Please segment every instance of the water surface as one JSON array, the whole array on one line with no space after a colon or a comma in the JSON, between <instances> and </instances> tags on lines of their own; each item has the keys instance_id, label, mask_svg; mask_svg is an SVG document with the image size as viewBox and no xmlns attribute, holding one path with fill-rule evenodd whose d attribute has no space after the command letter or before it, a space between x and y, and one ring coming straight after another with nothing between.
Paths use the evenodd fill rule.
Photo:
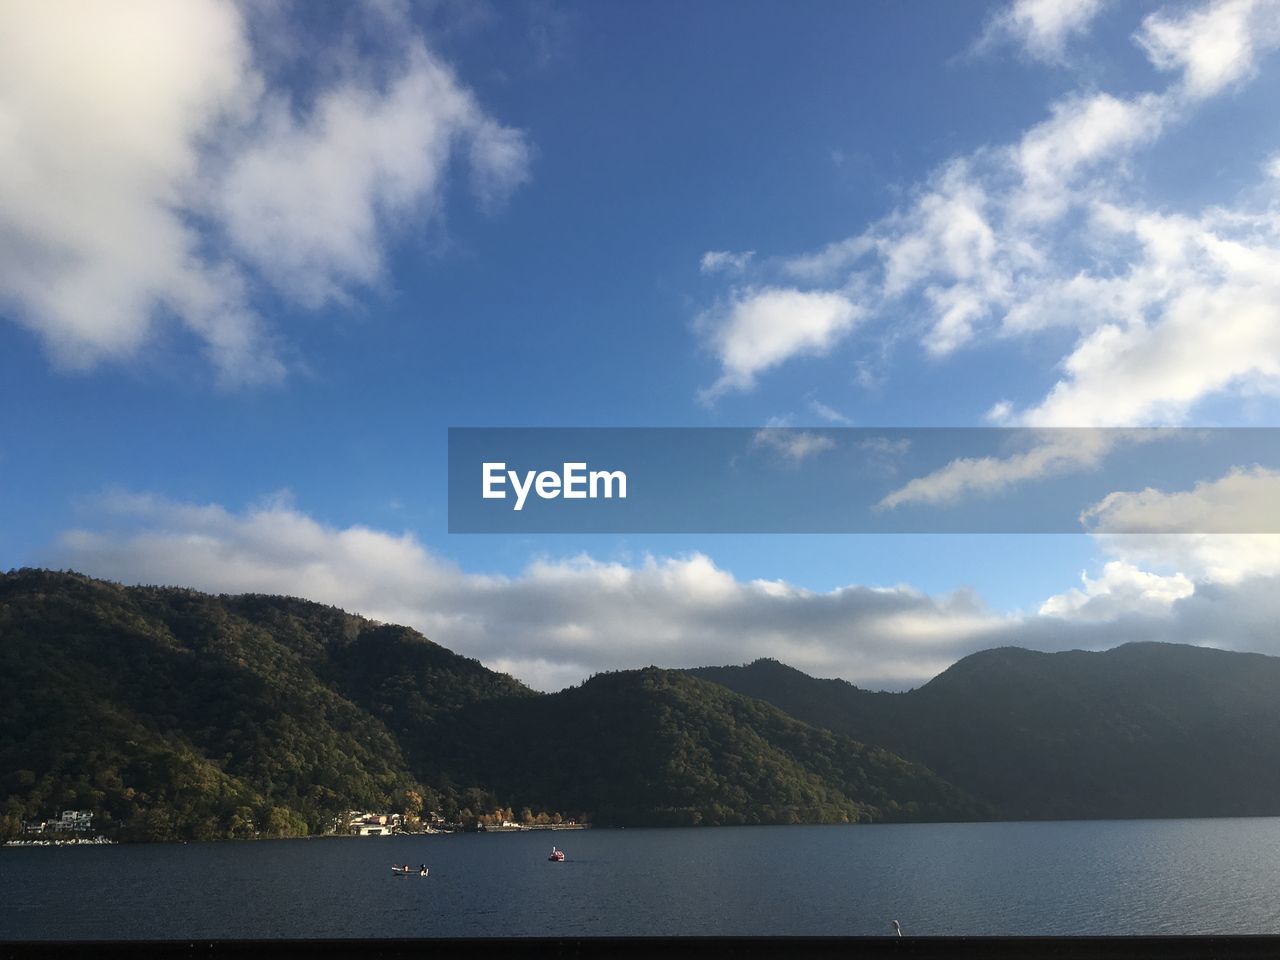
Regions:
<instances>
[{"instance_id":1,"label":"water surface","mask_svg":"<svg viewBox=\"0 0 1280 960\"><path fill-rule=\"evenodd\" d=\"M911 935L1280 934L1280 818L1253 819L596 830L573 832L1 849L0 854L0 938L173 938L722 935L882 935L896 918ZM428 863L431 876L394 876L392 862ZM545 859L553 841L569 852L563 864Z\"/></svg>"}]
</instances>

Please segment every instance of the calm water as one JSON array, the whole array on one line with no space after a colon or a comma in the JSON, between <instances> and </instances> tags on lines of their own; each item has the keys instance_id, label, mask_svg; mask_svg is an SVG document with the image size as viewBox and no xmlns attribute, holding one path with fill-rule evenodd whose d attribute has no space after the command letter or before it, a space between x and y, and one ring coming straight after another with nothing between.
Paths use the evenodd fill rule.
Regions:
<instances>
[{"instance_id":1,"label":"calm water","mask_svg":"<svg viewBox=\"0 0 1280 960\"><path fill-rule=\"evenodd\" d=\"M1280 933L1280 819L624 830L172 845L0 849L0 938L182 938L678 935L881 935L897 917L908 934L1034 935ZM429 878L393 876L390 864L427 862ZM552 841L567 849L569 859L560 865L545 860Z\"/></svg>"}]
</instances>

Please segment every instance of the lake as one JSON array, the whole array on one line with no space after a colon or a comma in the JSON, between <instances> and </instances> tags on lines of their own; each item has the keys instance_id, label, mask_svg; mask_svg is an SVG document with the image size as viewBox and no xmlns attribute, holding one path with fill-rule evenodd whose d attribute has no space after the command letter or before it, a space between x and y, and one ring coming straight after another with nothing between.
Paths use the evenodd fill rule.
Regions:
<instances>
[{"instance_id":1,"label":"lake","mask_svg":"<svg viewBox=\"0 0 1280 960\"><path fill-rule=\"evenodd\" d=\"M0 849L0 939L547 936L716 935L889 935L895 918L909 935L1280 934L1280 818L1251 819L598 830L407 837ZM392 862L428 863L430 877L392 875ZM546 860L553 841L568 852L563 864Z\"/></svg>"}]
</instances>

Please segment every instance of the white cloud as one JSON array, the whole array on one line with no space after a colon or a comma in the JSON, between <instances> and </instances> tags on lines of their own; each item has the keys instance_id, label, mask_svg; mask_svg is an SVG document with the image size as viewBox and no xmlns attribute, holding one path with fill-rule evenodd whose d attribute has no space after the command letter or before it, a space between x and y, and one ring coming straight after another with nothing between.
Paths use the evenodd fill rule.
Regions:
<instances>
[{"instance_id":1,"label":"white cloud","mask_svg":"<svg viewBox=\"0 0 1280 960\"><path fill-rule=\"evenodd\" d=\"M861 441L858 445L860 450L888 457L900 457L906 454L911 448L912 444L910 439L904 438L891 439L887 437L874 437Z\"/></svg>"},{"instance_id":2,"label":"white cloud","mask_svg":"<svg viewBox=\"0 0 1280 960\"><path fill-rule=\"evenodd\" d=\"M788 258L781 263L785 273L804 282L837 285L845 296L852 290L870 313L885 315L892 311L924 315L920 341L931 355L942 358L972 341L987 325L1018 308L1056 267L1051 235L1061 220L1076 207L1100 196L1095 174L1156 139L1170 119L1172 107L1165 97L1149 94L1122 100L1102 93L1067 97L1052 106L1048 117L1010 144L949 161L927 178L910 203L853 237L830 244L816 253Z\"/></svg>"},{"instance_id":3,"label":"white cloud","mask_svg":"<svg viewBox=\"0 0 1280 960\"><path fill-rule=\"evenodd\" d=\"M1233 469L1218 479L1196 483L1191 490L1170 492L1153 489L1114 492L1084 511L1081 518L1105 553L1128 562L1158 569L1183 571L1197 582L1235 586L1252 579L1280 576L1280 521L1280 471L1256 466Z\"/></svg>"},{"instance_id":4,"label":"white cloud","mask_svg":"<svg viewBox=\"0 0 1280 960\"><path fill-rule=\"evenodd\" d=\"M1036 617L1022 619L1018 633L1033 645L1063 644L1074 635L1082 646L1096 649L1108 643L1147 640L1187 643L1280 656L1280 644L1273 626L1280 616L1280 534L1094 534L1095 541L1110 559L1099 578L1082 577L1083 587L1047 599Z\"/></svg>"},{"instance_id":5,"label":"white cloud","mask_svg":"<svg viewBox=\"0 0 1280 960\"><path fill-rule=\"evenodd\" d=\"M1125 561L1112 561L1105 564L1103 575L1095 579L1082 572L1083 590L1077 589L1051 597L1042 604L1039 610L1040 615L1089 620L1110 620L1129 615L1168 615L1174 603L1193 594L1196 590L1191 580L1181 573L1165 576L1145 571Z\"/></svg>"},{"instance_id":6,"label":"white cloud","mask_svg":"<svg viewBox=\"0 0 1280 960\"><path fill-rule=\"evenodd\" d=\"M1006 423L1033 426L1129 426L1183 423L1208 396L1280 391L1280 227L1271 158L1263 184L1235 195L1234 206L1179 213L1132 199L1134 159L1169 130L1187 122L1205 97L1232 89L1260 72L1262 54L1280 44L1280 0L1222 0L1156 12L1145 20L1138 39L1158 66L1178 71L1164 90L1121 96L1089 89L1066 96L1050 106L1046 118L1006 144L985 147L943 163L914 190L903 207L847 238L779 262L785 275L856 300L869 324L882 321L886 344L914 336L929 355L940 359L986 338L1026 337L1075 330L1077 335L1060 363L1062 374L1041 400L1016 404L1005 396L993 410ZM1051 58L1097 14L1100 4L1014 3L993 20L993 29Z\"/></svg>"},{"instance_id":7,"label":"white cloud","mask_svg":"<svg viewBox=\"0 0 1280 960\"><path fill-rule=\"evenodd\" d=\"M972 175L970 164L955 162L943 169L908 212L896 215L885 225L877 244L885 260L885 295L894 298L926 278L945 276L958 281L968 281L989 271L997 247L994 231L986 219L987 197L983 188Z\"/></svg>"},{"instance_id":8,"label":"white cloud","mask_svg":"<svg viewBox=\"0 0 1280 960\"><path fill-rule=\"evenodd\" d=\"M285 291L310 308L339 297L350 284L370 285L381 277L384 239L395 219L438 208L449 162L459 141L470 141L470 159L477 190L485 203L497 203L526 176L528 153L520 133L499 126L485 116L451 72L415 42L404 58L402 70L382 89L357 79L325 91L301 121L288 98L275 98L265 104L259 130L232 158L218 188L217 213L238 253Z\"/></svg>"},{"instance_id":9,"label":"white cloud","mask_svg":"<svg viewBox=\"0 0 1280 960\"><path fill-rule=\"evenodd\" d=\"M584 556L533 561L514 577L468 573L428 550L415 537L356 526L340 528L317 522L280 496L238 513L220 506L177 503L145 495L115 495L89 504L92 514L84 528L66 532L49 556L49 564L127 582L178 584L216 592L269 592L304 597L382 620L411 625L445 646L548 690L578 682L593 672L648 666L686 667L774 657L819 676L841 676L868 688L901 688L920 684L972 651L1013 644L1038 650L1102 649L1133 640L1166 640L1280 654L1274 625L1280 617L1280 535L1270 539L1269 563L1234 579L1212 579L1197 568L1152 575L1138 567L1144 550L1153 557L1155 536L1099 539L1108 551L1113 541L1129 541L1135 549L1078 589L1049 600L1039 615L998 615L968 590L933 597L906 586L876 587L853 585L819 593L781 580L740 580L703 554L607 562ZM1207 541L1167 536L1212 565Z\"/></svg>"},{"instance_id":10,"label":"white cloud","mask_svg":"<svg viewBox=\"0 0 1280 960\"><path fill-rule=\"evenodd\" d=\"M1236 586L1252 580L1280 577L1280 534L1233 534L1213 533L1191 534L1099 534L1094 538L1107 555L1144 567L1183 573L1197 583Z\"/></svg>"},{"instance_id":11,"label":"white cloud","mask_svg":"<svg viewBox=\"0 0 1280 960\"><path fill-rule=\"evenodd\" d=\"M264 348L259 321L245 306L239 278L222 263L201 256L199 238L179 211L200 170L200 138L254 97L254 79L242 23L233 5L202 0L187 3L83 4L49 1L0 5L0 301L9 315L40 334L63 366L84 369L101 359L128 356L150 337L159 312L175 312L204 342L228 379L272 379L281 373L278 362L258 352Z\"/></svg>"},{"instance_id":12,"label":"white cloud","mask_svg":"<svg viewBox=\"0 0 1280 960\"><path fill-rule=\"evenodd\" d=\"M748 251L736 253L729 251L708 251L703 254L700 263L700 269L703 274L710 274L719 272L740 273L746 268L754 256L754 251Z\"/></svg>"},{"instance_id":13,"label":"white cloud","mask_svg":"<svg viewBox=\"0 0 1280 960\"><path fill-rule=\"evenodd\" d=\"M1095 430L1065 430L1045 433L1027 433L1033 442L1028 450L1003 457L988 456L957 459L924 476L915 478L886 495L877 505L879 509L891 509L906 504L950 505L968 497L992 496L1021 483L1097 466L1124 438L1118 432Z\"/></svg>"},{"instance_id":14,"label":"white cloud","mask_svg":"<svg viewBox=\"0 0 1280 960\"><path fill-rule=\"evenodd\" d=\"M1219 0L1180 15L1161 10L1145 18L1137 39L1153 63L1160 69L1180 71L1182 91L1191 98L1210 97L1254 74L1257 56L1280 44L1280 3L1275 0Z\"/></svg>"},{"instance_id":15,"label":"white cloud","mask_svg":"<svg viewBox=\"0 0 1280 960\"><path fill-rule=\"evenodd\" d=\"M875 238L869 235L863 235L832 243L816 253L797 256L786 259L783 263L784 271L798 280L809 282L824 282L847 269L875 249Z\"/></svg>"},{"instance_id":16,"label":"white cloud","mask_svg":"<svg viewBox=\"0 0 1280 960\"><path fill-rule=\"evenodd\" d=\"M1068 97L1051 106L1049 118L1030 128L1013 144L949 162L933 175L910 208L887 217L871 231L881 258L880 311L902 307L918 297L930 321L920 340L933 356L944 356L969 343L992 318L1014 312L1054 273L1058 223L1075 208L1106 193L1091 176L1097 169L1112 166L1137 148L1154 140L1166 124L1171 110L1165 98L1147 94L1123 101L1105 94Z\"/></svg>"},{"instance_id":17,"label":"white cloud","mask_svg":"<svg viewBox=\"0 0 1280 960\"><path fill-rule=\"evenodd\" d=\"M527 176L527 150L521 135L492 121L401 20L384 26L398 68L385 84L374 83L355 67L326 77L307 108L267 80L256 59L240 7L221 0L87 4L50 0L0 6L0 311L40 334L57 363L74 369L135 356L173 319L203 341L221 379L226 383L271 381L285 374L272 333L252 306L257 289L251 269L309 306L376 279L391 226L430 213L439 202L454 144L468 146L474 188L483 203L493 203Z\"/></svg>"},{"instance_id":18,"label":"white cloud","mask_svg":"<svg viewBox=\"0 0 1280 960\"><path fill-rule=\"evenodd\" d=\"M812 397L808 401L809 409L824 421L842 426L849 426L853 423L852 419L829 405Z\"/></svg>"},{"instance_id":19,"label":"white cloud","mask_svg":"<svg viewBox=\"0 0 1280 960\"><path fill-rule=\"evenodd\" d=\"M469 97L470 114L460 131L470 141L468 156L472 191L483 208L491 212L505 204L515 190L531 180L532 151L523 131L502 125L483 114L473 100Z\"/></svg>"},{"instance_id":20,"label":"white cloud","mask_svg":"<svg viewBox=\"0 0 1280 960\"><path fill-rule=\"evenodd\" d=\"M1103 9L1105 0L1015 0L993 17L976 46L978 50L987 49L1003 39L1017 43L1025 54L1034 59L1051 63L1063 63L1067 42L1086 33L1093 20Z\"/></svg>"},{"instance_id":21,"label":"white cloud","mask_svg":"<svg viewBox=\"0 0 1280 960\"><path fill-rule=\"evenodd\" d=\"M836 443L828 436L811 431L781 426L771 426L757 430L753 436L752 448L769 450L792 462L799 462L834 448Z\"/></svg>"},{"instance_id":22,"label":"white cloud","mask_svg":"<svg viewBox=\"0 0 1280 960\"><path fill-rule=\"evenodd\" d=\"M876 474L886 477L896 475L900 469L902 460L911 449L912 443L910 439L903 437L892 439L888 437L872 437L858 442L857 448L860 452L863 467Z\"/></svg>"},{"instance_id":23,"label":"white cloud","mask_svg":"<svg viewBox=\"0 0 1280 960\"><path fill-rule=\"evenodd\" d=\"M854 325L861 313L861 309L839 292L807 292L791 288L748 288L736 292L726 307L701 315L698 325L721 363L723 372L719 380L702 394L703 400L710 400L728 391L751 389L758 374L795 356L821 354L830 350Z\"/></svg>"},{"instance_id":24,"label":"white cloud","mask_svg":"<svg viewBox=\"0 0 1280 960\"><path fill-rule=\"evenodd\" d=\"M1164 97L1148 94L1125 100L1102 93L1087 96L1068 98L1053 105L1050 118L1030 129L1013 149L1013 161L1021 181L1010 202L1013 219L1044 221L1058 217L1064 212L1072 199L1070 188L1084 172L1100 162L1113 159L1157 138L1172 108Z\"/></svg>"},{"instance_id":25,"label":"white cloud","mask_svg":"<svg viewBox=\"0 0 1280 960\"><path fill-rule=\"evenodd\" d=\"M672 667L741 662L763 656L775 657L822 675L843 675L867 684L899 686L921 682L973 647L974 638L1005 623L965 592L933 598L906 587L847 587L819 594L781 581L740 581L704 555L644 559L633 564L600 561L584 556L533 561L515 578L466 573L426 549L415 537L354 526L340 529L319 523L278 497L236 514L218 505L191 505L143 495L115 495L93 503L93 525L63 534L51 562L127 582L178 584L216 592L268 592L306 597L386 621L411 625L448 647L549 689L577 682L593 672L658 664Z\"/></svg>"},{"instance_id":26,"label":"white cloud","mask_svg":"<svg viewBox=\"0 0 1280 960\"><path fill-rule=\"evenodd\" d=\"M1123 616L1180 615L1182 631L1195 642L1206 642L1238 649L1251 649L1244 636L1255 636L1264 621L1275 613L1273 597L1280 582L1280 534L1271 531L1279 530L1280 472L1263 468L1235 468L1216 480L1197 483L1191 490L1169 492L1152 489L1114 492L1083 512L1082 519L1101 550L1112 558L1098 579L1083 576L1084 587L1048 599L1040 608L1041 615L1090 620L1111 620ZM1253 648L1278 653L1272 640L1259 645L1255 638Z\"/></svg>"},{"instance_id":27,"label":"white cloud","mask_svg":"<svg viewBox=\"0 0 1280 960\"><path fill-rule=\"evenodd\" d=\"M786 274L802 281L831 283L841 273L871 260L871 266L847 276L838 293L857 300L861 314L871 310L882 313L910 296L922 296L933 322L923 341L931 353L944 355L969 339L976 323L987 315L992 304L1007 298L1011 267L1020 251L1002 247L990 218L991 210L985 187L969 161L956 160L934 174L909 206L890 215L862 234L827 246L818 253L784 259L781 267Z\"/></svg>"},{"instance_id":28,"label":"white cloud","mask_svg":"<svg viewBox=\"0 0 1280 960\"><path fill-rule=\"evenodd\" d=\"M1167 492L1151 488L1136 492L1126 491L1113 492L1083 512L1081 522L1098 533L1221 533L1233 534L1280 533L1280 471L1255 466L1250 468L1236 468L1217 480L1198 482L1191 491Z\"/></svg>"},{"instance_id":29,"label":"white cloud","mask_svg":"<svg viewBox=\"0 0 1280 960\"><path fill-rule=\"evenodd\" d=\"M1045 283L1035 301L1049 317L1069 313L1085 333L1063 363L1065 374L1038 405L1022 413L1021 422L1037 426L1122 425L1183 422L1202 398L1231 389L1275 390L1280 387L1280 217L1274 212L1210 210L1195 219L1099 205L1094 221L1096 231L1132 244L1127 269L1100 276L1082 273L1056 284Z\"/></svg>"},{"instance_id":30,"label":"white cloud","mask_svg":"<svg viewBox=\"0 0 1280 960\"><path fill-rule=\"evenodd\" d=\"M1013 409L1012 401L1002 400L993 404L984 416L984 419L993 424L998 425L1003 425L1007 424L1011 417Z\"/></svg>"}]
</instances>

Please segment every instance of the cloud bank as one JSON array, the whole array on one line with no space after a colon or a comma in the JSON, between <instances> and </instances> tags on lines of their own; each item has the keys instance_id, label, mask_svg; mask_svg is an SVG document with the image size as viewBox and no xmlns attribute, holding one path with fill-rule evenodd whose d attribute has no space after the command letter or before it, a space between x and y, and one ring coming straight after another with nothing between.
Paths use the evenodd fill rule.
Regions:
<instances>
[{"instance_id":1,"label":"cloud bank","mask_svg":"<svg viewBox=\"0 0 1280 960\"><path fill-rule=\"evenodd\" d=\"M94 502L95 525L63 534L49 562L126 582L181 584L209 591L282 593L330 603L380 620L411 625L438 642L547 690L578 682L596 671L656 664L672 667L737 662L771 655L823 675L846 675L874 685L906 686L946 668L969 639L999 626L1002 621L965 592L934 599L907 587L850 587L819 594L779 581L740 581L700 552L680 557L645 557L636 562L600 561L587 556L534 560L515 578L467 573L432 552L410 534L395 534L359 526L336 528L317 522L280 496L237 513L220 506L178 503L146 495L114 494Z\"/></svg>"},{"instance_id":2,"label":"cloud bank","mask_svg":"<svg viewBox=\"0 0 1280 960\"><path fill-rule=\"evenodd\" d=\"M1083 576L1081 587L1047 599L1034 613L996 613L969 589L933 596L906 585L851 585L819 593L782 580L740 580L703 553L623 561L580 556L534 559L515 577L466 572L433 552L411 534L325 525L279 496L237 512L224 507L175 502L148 495L114 494L91 502L88 523L64 533L49 554L47 563L126 582L176 584L216 592L267 592L307 597L381 620L412 625L439 643L546 690L576 683L597 671L648 666L685 667L774 657L818 676L840 676L865 687L899 689L920 685L971 651L1012 644L1042 650L1099 649L1134 640L1166 640L1280 654L1273 625L1280 608L1280 536L1241 552L1241 537L1098 537L1111 559L1097 577Z\"/></svg>"}]
</instances>

